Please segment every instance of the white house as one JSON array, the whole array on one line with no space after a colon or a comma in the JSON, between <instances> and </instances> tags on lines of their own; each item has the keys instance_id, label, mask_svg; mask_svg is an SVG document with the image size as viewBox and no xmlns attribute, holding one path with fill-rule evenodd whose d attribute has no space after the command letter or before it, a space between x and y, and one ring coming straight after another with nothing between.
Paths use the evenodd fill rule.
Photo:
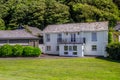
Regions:
<instances>
[{"instance_id":1,"label":"white house","mask_svg":"<svg viewBox=\"0 0 120 80\"><path fill-rule=\"evenodd\" d=\"M66 24L52 25L48 25L43 31L43 37L45 48L44 53L49 54L53 54L63 56L76 56L83 57L85 55L93 55L102 56L106 56L105 48L108 42L108 22L92 22L90 23L74 23Z\"/></svg>"}]
</instances>

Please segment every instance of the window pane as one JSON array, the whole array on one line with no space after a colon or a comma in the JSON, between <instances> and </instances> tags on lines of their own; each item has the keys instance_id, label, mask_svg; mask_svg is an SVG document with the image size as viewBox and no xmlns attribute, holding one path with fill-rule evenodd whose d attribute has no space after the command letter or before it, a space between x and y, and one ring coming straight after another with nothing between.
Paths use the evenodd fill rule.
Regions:
<instances>
[{"instance_id":1,"label":"window pane","mask_svg":"<svg viewBox=\"0 0 120 80\"><path fill-rule=\"evenodd\" d=\"M97 46L96 45L92 45L92 51L97 51Z\"/></svg>"},{"instance_id":2,"label":"window pane","mask_svg":"<svg viewBox=\"0 0 120 80\"><path fill-rule=\"evenodd\" d=\"M67 51L68 50L68 46L64 46L64 50Z\"/></svg>"},{"instance_id":3,"label":"window pane","mask_svg":"<svg viewBox=\"0 0 120 80\"><path fill-rule=\"evenodd\" d=\"M76 51L77 51L77 46L73 46L73 50Z\"/></svg>"},{"instance_id":4,"label":"window pane","mask_svg":"<svg viewBox=\"0 0 120 80\"><path fill-rule=\"evenodd\" d=\"M65 55L69 54L67 53L69 52L64 52Z\"/></svg>"},{"instance_id":5,"label":"window pane","mask_svg":"<svg viewBox=\"0 0 120 80\"><path fill-rule=\"evenodd\" d=\"M47 51L51 51L51 46L47 46L46 49Z\"/></svg>"},{"instance_id":6,"label":"window pane","mask_svg":"<svg viewBox=\"0 0 120 80\"><path fill-rule=\"evenodd\" d=\"M59 51L59 46L56 46L56 51Z\"/></svg>"},{"instance_id":7,"label":"window pane","mask_svg":"<svg viewBox=\"0 0 120 80\"><path fill-rule=\"evenodd\" d=\"M46 34L46 41L49 42L50 40L50 35L48 34Z\"/></svg>"},{"instance_id":8,"label":"window pane","mask_svg":"<svg viewBox=\"0 0 120 80\"><path fill-rule=\"evenodd\" d=\"M96 32L92 32L92 41L97 41L97 33Z\"/></svg>"},{"instance_id":9,"label":"window pane","mask_svg":"<svg viewBox=\"0 0 120 80\"><path fill-rule=\"evenodd\" d=\"M58 34L57 37L57 42L61 42L62 40L62 34Z\"/></svg>"},{"instance_id":10,"label":"window pane","mask_svg":"<svg viewBox=\"0 0 120 80\"><path fill-rule=\"evenodd\" d=\"M73 52L73 55L77 55L77 52Z\"/></svg>"},{"instance_id":11,"label":"window pane","mask_svg":"<svg viewBox=\"0 0 120 80\"><path fill-rule=\"evenodd\" d=\"M69 51L72 51L72 46L69 46Z\"/></svg>"}]
</instances>

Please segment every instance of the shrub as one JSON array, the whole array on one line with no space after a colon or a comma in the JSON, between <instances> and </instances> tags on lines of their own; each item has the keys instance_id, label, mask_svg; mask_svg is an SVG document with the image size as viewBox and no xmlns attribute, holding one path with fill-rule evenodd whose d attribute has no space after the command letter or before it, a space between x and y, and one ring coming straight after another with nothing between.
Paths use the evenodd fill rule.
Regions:
<instances>
[{"instance_id":1,"label":"shrub","mask_svg":"<svg viewBox=\"0 0 120 80\"><path fill-rule=\"evenodd\" d=\"M12 56L12 52L13 54L12 50L12 46L8 44L6 44L2 46L1 45L0 52L1 53L0 56L4 57L7 57Z\"/></svg>"},{"instance_id":2,"label":"shrub","mask_svg":"<svg viewBox=\"0 0 120 80\"><path fill-rule=\"evenodd\" d=\"M13 48L13 52L12 56L17 57L18 57L22 56L23 50L23 46L16 44L18 45L14 45Z\"/></svg>"},{"instance_id":3,"label":"shrub","mask_svg":"<svg viewBox=\"0 0 120 80\"><path fill-rule=\"evenodd\" d=\"M108 43L112 43L113 41L113 37L112 32L109 32L108 35Z\"/></svg>"},{"instance_id":4,"label":"shrub","mask_svg":"<svg viewBox=\"0 0 120 80\"><path fill-rule=\"evenodd\" d=\"M31 46L26 46L25 48L24 46L23 52L23 56L26 57L30 57L34 54L33 53L34 48Z\"/></svg>"},{"instance_id":5,"label":"shrub","mask_svg":"<svg viewBox=\"0 0 120 80\"><path fill-rule=\"evenodd\" d=\"M41 54L41 50L39 48L35 48L31 46L26 46L25 48L24 46L23 52L23 56L26 57L32 57L39 56Z\"/></svg>"},{"instance_id":6,"label":"shrub","mask_svg":"<svg viewBox=\"0 0 120 80\"><path fill-rule=\"evenodd\" d=\"M33 56L37 56L36 57L40 55L42 53L40 49L40 48L35 47L33 51Z\"/></svg>"},{"instance_id":7,"label":"shrub","mask_svg":"<svg viewBox=\"0 0 120 80\"><path fill-rule=\"evenodd\" d=\"M120 43L116 42L118 43L111 43L107 45L106 50L109 55L108 57L113 59L120 60Z\"/></svg>"}]
</instances>

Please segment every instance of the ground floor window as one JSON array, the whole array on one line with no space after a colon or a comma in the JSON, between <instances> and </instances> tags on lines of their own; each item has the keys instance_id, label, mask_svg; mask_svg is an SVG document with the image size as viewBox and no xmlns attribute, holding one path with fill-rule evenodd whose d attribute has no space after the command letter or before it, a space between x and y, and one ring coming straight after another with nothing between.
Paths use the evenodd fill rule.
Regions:
<instances>
[{"instance_id":1,"label":"ground floor window","mask_svg":"<svg viewBox=\"0 0 120 80\"><path fill-rule=\"evenodd\" d=\"M77 46L64 46L64 51L68 51L69 48L69 51L77 51Z\"/></svg>"},{"instance_id":2,"label":"ground floor window","mask_svg":"<svg viewBox=\"0 0 120 80\"><path fill-rule=\"evenodd\" d=\"M92 45L92 51L97 51L97 45Z\"/></svg>"},{"instance_id":3,"label":"ground floor window","mask_svg":"<svg viewBox=\"0 0 120 80\"><path fill-rule=\"evenodd\" d=\"M69 52L64 52L65 55L69 54L67 53Z\"/></svg>"},{"instance_id":4,"label":"ground floor window","mask_svg":"<svg viewBox=\"0 0 120 80\"><path fill-rule=\"evenodd\" d=\"M68 50L68 46L64 46L64 51L67 51Z\"/></svg>"},{"instance_id":5,"label":"ground floor window","mask_svg":"<svg viewBox=\"0 0 120 80\"><path fill-rule=\"evenodd\" d=\"M76 51L77 51L77 46L73 46L73 50Z\"/></svg>"},{"instance_id":6,"label":"ground floor window","mask_svg":"<svg viewBox=\"0 0 120 80\"><path fill-rule=\"evenodd\" d=\"M51 51L51 46L46 46L46 50L48 51Z\"/></svg>"},{"instance_id":7,"label":"ground floor window","mask_svg":"<svg viewBox=\"0 0 120 80\"><path fill-rule=\"evenodd\" d=\"M56 46L56 51L59 51L59 46Z\"/></svg>"},{"instance_id":8,"label":"ground floor window","mask_svg":"<svg viewBox=\"0 0 120 80\"><path fill-rule=\"evenodd\" d=\"M77 55L77 52L73 52L73 55Z\"/></svg>"},{"instance_id":9,"label":"ground floor window","mask_svg":"<svg viewBox=\"0 0 120 80\"><path fill-rule=\"evenodd\" d=\"M72 51L72 46L69 46L69 51Z\"/></svg>"}]
</instances>

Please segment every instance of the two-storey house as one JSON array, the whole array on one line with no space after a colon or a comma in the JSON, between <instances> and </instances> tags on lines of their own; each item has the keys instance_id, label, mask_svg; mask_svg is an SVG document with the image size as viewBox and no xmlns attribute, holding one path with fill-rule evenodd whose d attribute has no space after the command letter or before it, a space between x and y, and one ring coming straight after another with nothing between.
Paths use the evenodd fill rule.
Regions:
<instances>
[{"instance_id":1,"label":"two-storey house","mask_svg":"<svg viewBox=\"0 0 120 80\"><path fill-rule=\"evenodd\" d=\"M83 57L85 55L93 55L102 56L106 56L105 48L108 42L108 22L92 22L90 23L76 23L64 24L52 25L48 25L43 31L43 37L45 49L44 51L46 51L43 53L49 54L53 54L63 56L78 56Z\"/></svg>"}]
</instances>

